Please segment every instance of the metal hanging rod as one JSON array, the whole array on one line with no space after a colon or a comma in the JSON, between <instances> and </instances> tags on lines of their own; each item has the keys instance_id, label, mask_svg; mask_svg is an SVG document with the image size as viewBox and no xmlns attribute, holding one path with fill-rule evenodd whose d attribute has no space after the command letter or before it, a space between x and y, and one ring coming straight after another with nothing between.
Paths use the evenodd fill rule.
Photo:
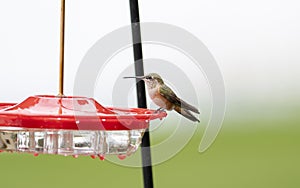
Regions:
<instances>
[{"instance_id":1,"label":"metal hanging rod","mask_svg":"<svg viewBox=\"0 0 300 188\"><path fill-rule=\"evenodd\" d=\"M59 64L60 68L59 73L59 96L64 96L64 51L65 33L65 0L61 0L61 11L60 28L60 57Z\"/></svg>"}]
</instances>

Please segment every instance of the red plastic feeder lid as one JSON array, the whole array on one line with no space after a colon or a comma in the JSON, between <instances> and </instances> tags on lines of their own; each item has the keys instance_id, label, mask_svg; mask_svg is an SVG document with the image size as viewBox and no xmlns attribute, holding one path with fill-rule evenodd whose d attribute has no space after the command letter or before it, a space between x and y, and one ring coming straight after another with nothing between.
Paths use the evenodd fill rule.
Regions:
<instances>
[{"instance_id":1,"label":"red plastic feeder lid","mask_svg":"<svg viewBox=\"0 0 300 188\"><path fill-rule=\"evenodd\" d=\"M135 108L126 109L120 108L105 108L92 98L80 97L62 97L46 95L29 96L25 101L17 104L5 103L0 103L0 128L23 129L53 129L76 130L121 130L144 129L148 128L150 120L166 118L166 112L158 112L154 110Z\"/></svg>"}]
</instances>

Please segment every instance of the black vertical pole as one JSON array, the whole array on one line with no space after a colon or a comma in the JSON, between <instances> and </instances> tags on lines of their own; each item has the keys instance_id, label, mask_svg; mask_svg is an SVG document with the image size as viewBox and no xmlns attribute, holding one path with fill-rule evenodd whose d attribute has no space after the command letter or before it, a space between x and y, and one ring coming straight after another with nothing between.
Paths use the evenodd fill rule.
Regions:
<instances>
[{"instance_id":1,"label":"black vertical pole","mask_svg":"<svg viewBox=\"0 0 300 188\"><path fill-rule=\"evenodd\" d=\"M144 74L143 59L141 39L139 12L138 0L129 0L130 2L131 21L132 35L133 43L133 47L135 66L135 72L136 76L143 76ZM144 135L142 139L141 148L142 156L143 174L144 184L144 188L153 188L152 162L151 159L150 140L150 136L148 130L147 130ZM141 82L137 82L137 93L138 107L141 108L147 108L146 99L145 89L145 85L144 82L140 81Z\"/></svg>"}]
</instances>

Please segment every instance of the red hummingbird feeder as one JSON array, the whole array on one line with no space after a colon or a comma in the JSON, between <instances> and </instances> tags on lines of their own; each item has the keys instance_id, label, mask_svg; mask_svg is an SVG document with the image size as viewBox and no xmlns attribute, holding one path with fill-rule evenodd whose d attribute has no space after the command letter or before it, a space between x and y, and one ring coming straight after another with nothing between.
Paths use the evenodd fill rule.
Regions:
<instances>
[{"instance_id":1,"label":"red hummingbird feeder","mask_svg":"<svg viewBox=\"0 0 300 188\"><path fill-rule=\"evenodd\" d=\"M33 96L29 97L21 103L15 104L0 103L0 151L23 152L36 154L48 154L71 155L76 156L80 155L103 156L111 154L123 156L129 156L137 150L141 142L141 138L148 127L150 120L157 119L161 119L166 116L165 112L157 112L152 110L137 108L126 109L120 108L105 108L92 98L80 97L66 97L41 95L42 96Z\"/></svg>"},{"instance_id":2,"label":"red hummingbird feeder","mask_svg":"<svg viewBox=\"0 0 300 188\"><path fill-rule=\"evenodd\" d=\"M83 97L67 96L63 96L63 79L64 57L64 41L65 1L62 0L61 23L60 79L58 96L48 95L39 95L31 96L20 103L0 103L0 151L27 153L31 153L35 155L42 154L55 154L68 156L91 155L94 159L97 155L103 160L105 155L118 155L120 159L130 155L138 149L145 131L148 129L151 120L164 118L167 114L164 112L138 108L125 109L121 108L104 107L92 98Z\"/></svg>"}]
</instances>

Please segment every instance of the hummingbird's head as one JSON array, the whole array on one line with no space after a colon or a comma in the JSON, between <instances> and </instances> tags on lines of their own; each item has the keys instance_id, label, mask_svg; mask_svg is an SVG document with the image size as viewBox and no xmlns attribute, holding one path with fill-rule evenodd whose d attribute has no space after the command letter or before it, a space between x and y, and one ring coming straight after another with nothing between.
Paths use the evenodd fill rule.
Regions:
<instances>
[{"instance_id":1,"label":"hummingbird's head","mask_svg":"<svg viewBox=\"0 0 300 188\"><path fill-rule=\"evenodd\" d=\"M155 73L151 73L147 75L142 78L145 82L147 86L147 87L151 88L155 88L158 85L164 84L164 83L161 77L159 77L161 76Z\"/></svg>"},{"instance_id":2,"label":"hummingbird's head","mask_svg":"<svg viewBox=\"0 0 300 188\"><path fill-rule=\"evenodd\" d=\"M159 83L159 85L164 84L164 83L161 77L156 73L151 73L144 76L132 77L123 77L126 78L138 78L143 80L146 84L148 88L155 88Z\"/></svg>"}]
</instances>

